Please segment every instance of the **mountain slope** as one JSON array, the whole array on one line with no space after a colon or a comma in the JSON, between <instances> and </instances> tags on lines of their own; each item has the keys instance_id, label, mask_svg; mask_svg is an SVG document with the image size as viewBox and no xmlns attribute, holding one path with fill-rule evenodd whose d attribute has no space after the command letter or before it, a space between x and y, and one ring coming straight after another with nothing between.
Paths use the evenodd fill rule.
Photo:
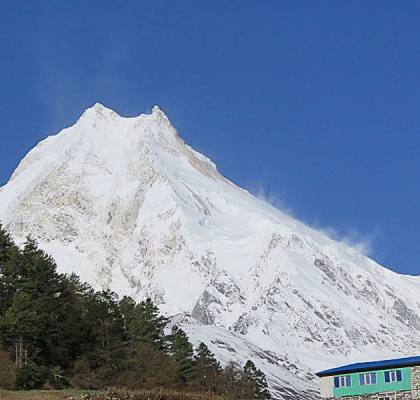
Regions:
<instances>
[{"instance_id":1,"label":"mountain slope","mask_svg":"<svg viewBox=\"0 0 420 400\"><path fill-rule=\"evenodd\" d=\"M84 112L75 125L41 142L23 159L9 181L0 191L0 219L20 241L29 233L38 239L42 248L53 255L62 271L76 273L99 288L108 288L137 298L152 297L168 315L183 315L182 325L194 337L204 336L215 351L226 360L260 354L257 363L268 372L279 396L290 397L316 389L311 372L343 362L397 354L409 354L420 347L420 278L400 275L386 269L349 247L334 241L259 200L221 176L212 162L185 144L162 112L156 106L151 114L127 119L98 104ZM226 341L234 343L229 356L226 352ZM212 335L224 336L226 340L212 341ZM267 362L267 354L271 354L271 362Z\"/></svg>"}]
</instances>

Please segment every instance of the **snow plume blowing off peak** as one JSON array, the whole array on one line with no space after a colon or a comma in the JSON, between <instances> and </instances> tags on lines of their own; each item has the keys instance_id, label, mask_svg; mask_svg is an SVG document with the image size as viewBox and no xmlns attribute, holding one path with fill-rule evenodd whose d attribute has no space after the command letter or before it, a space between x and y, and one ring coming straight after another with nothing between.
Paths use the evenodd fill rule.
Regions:
<instances>
[{"instance_id":1,"label":"snow plume blowing off peak","mask_svg":"<svg viewBox=\"0 0 420 400\"><path fill-rule=\"evenodd\" d=\"M314 371L343 363L399 355L407 355L420 346L420 278L400 275L384 268L355 249L333 240L249 194L222 176L211 161L185 144L163 112L155 106L151 114L125 118L98 103L84 112L76 124L42 141L25 156L7 184L0 189L0 218L18 242L30 234L37 239L41 247L53 256L62 272L74 272L97 288L108 288L139 300L150 297L170 316L187 331L193 341L204 341L223 362L253 360L266 374L275 398L312 398L318 394Z\"/></svg>"}]
</instances>

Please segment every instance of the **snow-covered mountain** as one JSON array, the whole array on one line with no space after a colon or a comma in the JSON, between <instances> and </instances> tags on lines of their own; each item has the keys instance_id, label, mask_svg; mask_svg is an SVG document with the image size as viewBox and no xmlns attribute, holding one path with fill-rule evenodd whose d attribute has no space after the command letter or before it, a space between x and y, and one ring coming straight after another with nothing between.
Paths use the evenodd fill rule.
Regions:
<instances>
[{"instance_id":1,"label":"snow-covered mountain","mask_svg":"<svg viewBox=\"0 0 420 400\"><path fill-rule=\"evenodd\" d=\"M384 268L352 248L329 238L256 198L222 176L211 161L185 144L162 111L156 106L150 115L125 118L99 104L84 112L75 125L45 139L26 155L6 185L0 189L0 219L18 241L30 234L37 238L41 247L54 256L62 272L75 271L81 278L100 288L108 288L137 298L152 297L166 314L173 316L188 332L194 341L203 340L224 361L252 359L266 372L276 396L287 398L311 397L317 386L313 371L351 361L420 352L420 277L403 276Z\"/></svg>"}]
</instances>

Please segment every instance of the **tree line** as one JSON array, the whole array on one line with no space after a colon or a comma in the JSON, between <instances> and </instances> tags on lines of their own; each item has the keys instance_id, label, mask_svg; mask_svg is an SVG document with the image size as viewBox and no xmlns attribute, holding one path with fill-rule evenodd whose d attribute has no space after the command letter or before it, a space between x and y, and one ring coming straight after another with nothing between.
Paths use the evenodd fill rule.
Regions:
<instances>
[{"instance_id":1,"label":"tree line","mask_svg":"<svg viewBox=\"0 0 420 400\"><path fill-rule=\"evenodd\" d=\"M40 249L35 241L29 237L21 248L16 245L9 234L0 224L0 387L20 389L75 387L85 389L102 389L112 387L124 387L132 389L152 389L160 387L200 392L210 392L234 399L269 399L270 395L264 374L250 360L242 367L232 362L223 368L206 344L201 343L194 349L185 332L175 325L168 331L169 319L160 314L158 308L149 298L137 304L132 298L125 296L121 298L111 291L97 291L74 275L59 274L54 259Z\"/></svg>"}]
</instances>

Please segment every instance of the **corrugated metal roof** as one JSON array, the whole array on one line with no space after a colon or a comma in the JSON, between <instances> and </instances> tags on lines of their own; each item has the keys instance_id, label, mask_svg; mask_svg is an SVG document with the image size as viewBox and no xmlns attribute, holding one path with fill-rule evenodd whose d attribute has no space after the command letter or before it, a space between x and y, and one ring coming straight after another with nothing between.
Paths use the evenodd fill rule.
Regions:
<instances>
[{"instance_id":1,"label":"corrugated metal roof","mask_svg":"<svg viewBox=\"0 0 420 400\"><path fill-rule=\"evenodd\" d=\"M316 375L320 377L329 376L348 373L368 371L374 370L378 370L403 367L420 365L420 356L411 357L395 359L378 361L351 364L339 367L318 372Z\"/></svg>"}]
</instances>

